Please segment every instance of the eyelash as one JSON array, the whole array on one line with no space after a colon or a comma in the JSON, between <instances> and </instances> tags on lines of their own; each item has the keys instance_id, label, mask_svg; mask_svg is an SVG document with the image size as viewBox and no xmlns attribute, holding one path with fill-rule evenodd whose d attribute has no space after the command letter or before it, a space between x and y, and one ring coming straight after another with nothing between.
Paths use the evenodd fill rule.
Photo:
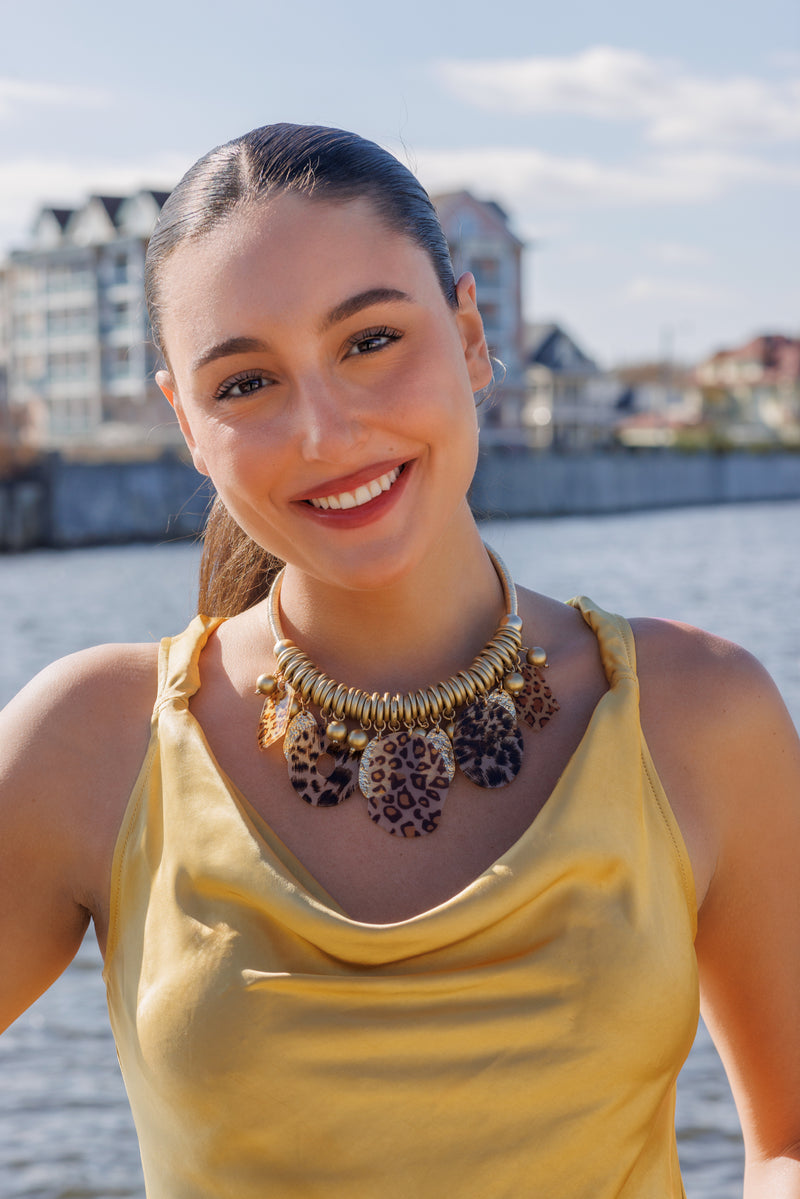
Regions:
<instances>
[{"instance_id":1,"label":"eyelash","mask_svg":"<svg viewBox=\"0 0 800 1199\"><path fill-rule=\"evenodd\" d=\"M368 342L384 339L390 344L397 341L403 336L399 330L386 326L380 326L361 331L347 341L348 354L358 346ZM252 369L241 372L224 382L213 394L213 400L222 400L228 397L235 387L250 380L263 380L267 379L263 371L256 369ZM364 356L378 352L386 346L381 345L361 351ZM244 394L252 394L262 388L255 388Z\"/></svg>"},{"instance_id":2,"label":"eyelash","mask_svg":"<svg viewBox=\"0 0 800 1199\"><path fill-rule=\"evenodd\" d=\"M350 339L347 344L350 351L363 343L385 338L390 344L401 339L402 334L399 330L386 326L380 326L361 331ZM364 355L378 352L385 346L380 346L363 351Z\"/></svg>"},{"instance_id":3,"label":"eyelash","mask_svg":"<svg viewBox=\"0 0 800 1199\"><path fill-rule=\"evenodd\" d=\"M225 381L213 394L212 398L215 400L221 400L227 398L235 387L250 380L262 380L267 378L262 370L255 369L244 371ZM246 394L253 394L254 391L262 389L257 388Z\"/></svg>"}]
</instances>

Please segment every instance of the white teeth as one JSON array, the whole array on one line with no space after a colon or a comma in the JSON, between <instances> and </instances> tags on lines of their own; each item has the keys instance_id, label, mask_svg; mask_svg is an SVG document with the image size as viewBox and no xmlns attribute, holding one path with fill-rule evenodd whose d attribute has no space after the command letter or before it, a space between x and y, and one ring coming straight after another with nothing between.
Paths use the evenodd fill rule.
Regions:
<instances>
[{"instance_id":1,"label":"white teeth","mask_svg":"<svg viewBox=\"0 0 800 1199\"><path fill-rule=\"evenodd\" d=\"M329 509L339 510L350 509L361 506L390 488L401 473L398 467L365 484L360 486L353 492L345 492L325 497L316 497L309 500L313 507L324 510Z\"/></svg>"}]
</instances>

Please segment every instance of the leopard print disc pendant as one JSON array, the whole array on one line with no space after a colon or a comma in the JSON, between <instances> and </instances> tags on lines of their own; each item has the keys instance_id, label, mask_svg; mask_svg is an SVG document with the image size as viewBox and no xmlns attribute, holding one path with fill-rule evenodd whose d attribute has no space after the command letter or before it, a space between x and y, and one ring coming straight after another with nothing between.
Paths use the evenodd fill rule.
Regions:
<instances>
[{"instance_id":1,"label":"leopard print disc pendant","mask_svg":"<svg viewBox=\"0 0 800 1199\"><path fill-rule=\"evenodd\" d=\"M283 748L287 763L290 783L303 800L312 806L323 807L336 806L354 794L357 788L357 761L346 748L331 741L319 727L312 714L305 710L298 713L291 721L286 732Z\"/></svg>"},{"instance_id":2,"label":"leopard print disc pendant","mask_svg":"<svg viewBox=\"0 0 800 1199\"><path fill-rule=\"evenodd\" d=\"M515 704L505 691L495 690L488 695L485 701L476 701L463 710L456 723L453 745L456 762L463 773L478 786L485 788L495 788L507 785L515 778L521 768L523 751L522 733L518 726Z\"/></svg>"},{"instance_id":3,"label":"leopard print disc pendant","mask_svg":"<svg viewBox=\"0 0 800 1199\"><path fill-rule=\"evenodd\" d=\"M284 693L267 697L264 702L258 728L258 742L261 749L266 749L271 745L285 736L289 722L291 705L295 694L290 688Z\"/></svg>"},{"instance_id":4,"label":"leopard print disc pendant","mask_svg":"<svg viewBox=\"0 0 800 1199\"><path fill-rule=\"evenodd\" d=\"M401 730L385 732L372 739L362 753L359 771L359 785L368 802L368 813L373 822L390 834L408 838L426 835L435 831L439 824L451 777L446 760L428 734Z\"/></svg>"},{"instance_id":5,"label":"leopard print disc pendant","mask_svg":"<svg viewBox=\"0 0 800 1199\"><path fill-rule=\"evenodd\" d=\"M559 705L546 681L542 669L524 661L519 668L525 682L524 689L513 698L518 715L533 729L542 729L559 709Z\"/></svg>"}]
</instances>

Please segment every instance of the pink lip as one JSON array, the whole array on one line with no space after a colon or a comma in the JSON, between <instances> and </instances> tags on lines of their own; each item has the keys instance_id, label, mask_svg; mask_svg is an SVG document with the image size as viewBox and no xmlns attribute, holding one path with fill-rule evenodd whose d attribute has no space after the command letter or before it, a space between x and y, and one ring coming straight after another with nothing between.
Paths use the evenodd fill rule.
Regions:
<instances>
[{"instance_id":1,"label":"pink lip","mask_svg":"<svg viewBox=\"0 0 800 1199\"><path fill-rule=\"evenodd\" d=\"M307 518L330 529L334 527L341 530L359 528L383 517L400 499L413 472L414 460L406 463L405 468L390 488L365 504L349 509L318 509L307 503L301 503L298 508ZM360 478L362 482L366 482L393 468L393 464L388 466L378 468L380 474L363 473L349 478ZM338 479L333 489L320 495L337 494L337 489L350 490L361 484L352 484L344 487Z\"/></svg>"},{"instance_id":2,"label":"pink lip","mask_svg":"<svg viewBox=\"0 0 800 1199\"><path fill-rule=\"evenodd\" d=\"M313 490L304 492L292 497L289 502L301 502L313 499L324 498L328 496L356 490L359 486L368 483L401 466L408 460L404 459L396 459L371 465L351 474L327 481L316 486Z\"/></svg>"}]
</instances>

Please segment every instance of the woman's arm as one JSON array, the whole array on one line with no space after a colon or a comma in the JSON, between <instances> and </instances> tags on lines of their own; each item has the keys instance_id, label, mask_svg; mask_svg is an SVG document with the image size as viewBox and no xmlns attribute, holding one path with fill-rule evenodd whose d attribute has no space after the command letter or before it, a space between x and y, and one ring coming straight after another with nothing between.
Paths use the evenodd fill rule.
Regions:
<instances>
[{"instance_id":1,"label":"woman's arm","mask_svg":"<svg viewBox=\"0 0 800 1199\"><path fill-rule=\"evenodd\" d=\"M95 919L101 941L104 934L113 848L125 805L146 749L155 687L155 646L108 646L63 658L36 677L0 715L0 1029L5 1028L59 976L75 955L91 917Z\"/></svg>"},{"instance_id":2,"label":"woman's arm","mask_svg":"<svg viewBox=\"0 0 800 1199\"><path fill-rule=\"evenodd\" d=\"M800 742L771 679L756 662L738 662L730 685L715 700L729 718L715 723L709 781L719 848L716 868L700 913L697 947L704 1016L724 1062L741 1119L746 1150L745 1199L800 1199Z\"/></svg>"},{"instance_id":3,"label":"woman's arm","mask_svg":"<svg viewBox=\"0 0 800 1199\"><path fill-rule=\"evenodd\" d=\"M727 1071L742 1126L746 1152L745 1199L800 1199L800 741L775 685L761 665L741 649L693 630L667 625L643 637L642 716L657 766L698 868L700 899L697 951L704 1016Z\"/></svg>"}]
</instances>

